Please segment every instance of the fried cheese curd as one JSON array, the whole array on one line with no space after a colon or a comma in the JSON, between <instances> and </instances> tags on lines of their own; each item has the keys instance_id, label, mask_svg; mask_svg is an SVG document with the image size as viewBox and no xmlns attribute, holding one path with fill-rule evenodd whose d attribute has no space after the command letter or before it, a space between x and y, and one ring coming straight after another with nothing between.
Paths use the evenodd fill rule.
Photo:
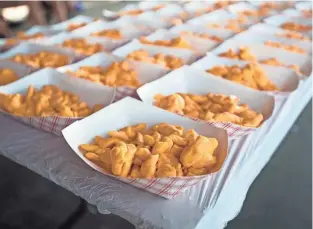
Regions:
<instances>
[{"instance_id":1,"label":"fried cheese curd","mask_svg":"<svg viewBox=\"0 0 313 229\"><path fill-rule=\"evenodd\" d=\"M312 9L310 10L301 10L302 13L304 17L309 18L313 17L312 16Z\"/></svg>"},{"instance_id":2,"label":"fried cheese curd","mask_svg":"<svg viewBox=\"0 0 313 229\"><path fill-rule=\"evenodd\" d=\"M19 79L18 74L17 76L16 72L11 69L7 68L0 68L0 85L6 85L15 81Z\"/></svg>"},{"instance_id":3,"label":"fried cheese curd","mask_svg":"<svg viewBox=\"0 0 313 229\"><path fill-rule=\"evenodd\" d=\"M144 37L141 37L140 40L141 43L150 45L163 46L177 48L193 49L192 47L184 38L180 37L175 38L168 40L160 40L150 41Z\"/></svg>"},{"instance_id":4,"label":"fried cheese curd","mask_svg":"<svg viewBox=\"0 0 313 229\"><path fill-rule=\"evenodd\" d=\"M123 39L123 36L121 32L117 29L108 29L106 30L99 31L97 32L91 33L91 36L104 37L110 38L112 39L119 40Z\"/></svg>"},{"instance_id":5,"label":"fried cheese curd","mask_svg":"<svg viewBox=\"0 0 313 229\"><path fill-rule=\"evenodd\" d=\"M221 28L230 30L236 33L242 32L244 30L238 22L234 21L229 21L224 25L222 25L218 23L210 23L206 25L210 28L215 28L219 29Z\"/></svg>"},{"instance_id":6,"label":"fried cheese curd","mask_svg":"<svg viewBox=\"0 0 313 229\"><path fill-rule=\"evenodd\" d=\"M263 17L269 15L270 11L271 11L270 9L265 7L262 7L257 10L244 10L238 13L241 15L243 15L249 17Z\"/></svg>"},{"instance_id":7,"label":"fried cheese curd","mask_svg":"<svg viewBox=\"0 0 313 229\"><path fill-rule=\"evenodd\" d=\"M264 64L275 66L278 66L290 68L297 72L301 74L301 73L300 69L298 65L290 64L292 65L286 65L280 62L275 58L267 58L269 59L260 60L259 63Z\"/></svg>"},{"instance_id":8,"label":"fried cheese curd","mask_svg":"<svg viewBox=\"0 0 313 229\"><path fill-rule=\"evenodd\" d=\"M272 83L268 78L262 68L256 64L248 64L240 68L238 65L230 66L216 66L210 69L206 70L209 73L214 75L243 85L257 90L266 91L279 91L279 88Z\"/></svg>"},{"instance_id":9,"label":"fried cheese curd","mask_svg":"<svg viewBox=\"0 0 313 229\"><path fill-rule=\"evenodd\" d=\"M30 66L34 68L43 68L50 67L55 68L60 67L66 65L70 63L70 59L69 56L61 54L49 52L47 51L42 51L37 53L31 54L19 54L10 58L9 60L23 64Z\"/></svg>"},{"instance_id":10,"label":"fried cheese curd","mask_svg":"<svg viewBox=\"0 0 313 229\"><path fill-rule=\"evenodd\" d=\"M257 61L257 60L256 56L252 53L251 52L249 48L245 47L241 47L238 51L239 52L236 52L232 49L228 49L228 51L221 53L217 56L224 57L234 59L240 60L253 61Z\"/></svg>"},{"instance_id":11,"label":"fried cheese curd","mask_svg":"<svg viewBox=\"0 0 313 229\"><path fill-rule=\"evenodd\" d=\"M82 38L76 38L72 39L66 40L60 45L67 48L74 49L77 53L89 56L98 52L104 51L104 50L101 44L97 43L88 43L88 41L86 39Z\"/></svg>"},{"instance_id":12,"label":"fried cheese curd","mask_svg":"<svg viewBox=\"0 0 313 229\"><path fill-rule=\"evenodd\" d=\"M129 59L151 63L155 64L159 64L167 68L171 69L175 69L180 67L184 65L184 61L180 58L172 55L165 55L160 53L155 55L153 55L151 56L147 51L140 49L141 50L136 50L128 54L126 58Z\"/></svg>"},{"instance_id":13,"label":"fried cheese curd","mask_svg":"<svg viewBox=\"0 0 313 229\"><path fill-rule=\"evenodd\" d=\"M106 85L112 87L119 87L124 86L133 88L137 88L141 85L138 79L137 72L133 69L131 67L125 60L121 62L114 62L109 66L104 68L100 66L82 66L76 72L67 71L67 73L73 76L81 78L101 84Z\"/></svg>"},{"instance_id":14,"label":"fried cheese curd","mask_svg":"<svg viewBox=\"0 0 313 229\"><path fill-rule=\"evenodd\" d=\"M12 38L7 39L6 44L7 45L13 45L19 42L20 41L25 41L35 39L39 39L44 37L44 34L39 32L40 33L36 33L31 35L27 35L27 34L23 32L19 32L15 35L17 36Z\"/></svg>"},{"instance_id":15,"label":"fried cheese curd","mask_svg":"<svg viewBox=\"0 0 313 229\"><path fill-rule=\"evenodd\" d=\"M69 32L82 27L87 25L89 23L85 22L81 22L83 23L72 23L68 25L67 30L68 32L69 30Z\"/></svg>"},{"instance_id":16,"label":"fried cheese curd","mask_svg":"<svg viewBox=\"0 0 313 229\"><path fill-rule=\"evenodd\" d=\"M282 44L282 43L270 41L266 41L264 44L271 47L284 49L284 50L298 53L303 54L307 53L306 52L304 49L299 47L295 45Z\"/></svg>"},{"instance_id":17,"label":"fried cheese curd","mask_svg":"<svg viewBox=\"0 0 313 229\"><path fill-rule=\"evenodd\" d=\"M293 31L300 32L308 32L312 30L312 26L308 25L303 25L292 22L288 22L284 23L280 26L281 28Z\"/></svg>"},{"instance_id":18,"label":"fried cheese curd","mask_svg":"<svg viewBox=\"0 0 313 229\"><path fill-rule=\"evenodd\" d=\"M154 178L175 177L205 175L211 173L211 170L217 162L215 152L219 142L214 138L209 138L198 134L195 130L191 129L186 132L182 126L172 125L164 123L157 124L147 129L147 124L143 123L132 126L128 126L116 131L109 131L107 137L96 136L91 144L83 144L78 147L86 158L101 167L108 173L121 177L136 178Z\"/></svg>"},{"instance_id":19,"label":"fried cheese curd","mask_svg":"<svg viewBox=\"0 0 313 229\"><path fill-rule=\"evenodd\" d=\"M223 42L223 39L217 36L213 35L206 34L204 33L200 33L188 31L183 31L179 33L182 35L189 35L199 38L212 40L219 43Z\"/></svg>"},{"instance_id":20,"label":"fried cheese curd","mask_svg":"<svg viewBox=\"0 0 313 229\"><path fill-rule=\"evenodd\" d=\"M155 96L154 105L161 108L171 112L186 116L192 118L200 119L205 121L222 122L229 122L240 125L250 127L259 127L263 120L263 115L254 111L249 108L247 104L243 104L239 105L239 98L232 96L228 96L220 94L212 94L212 93L201 95L189 94L177 93L168 96L158 95Z\"/></svg>"},{"instance_id":21,"label":"fried cheese curd","mask_svg":"<svg viewBox=\"0 0 313 229\"><path fill-rule=\"evenodd\" d=\"M103 108L103 106L99 104L95 105L93 108L89 107L87 103L80 100L78 96L73 93L68 91L64 91L55 85L45 85L39 89L35 89L32 85L30 85L25 95L19 93L15 94L0 94L0 107L5 111L14 115L19 116L37 116L41 117L50 116L77 117L85 117Z\"/></svg>"},{"instance_id":22,"label":"fried cheese curd","mask_svg":"<svg viewBox=\"0 0 313 229\"><path fill-rule=\"evenodd\" d=\"M69 56L61 54L51 52L47 51L40 51L40 52L32 54L18 54L10 58L9 59L9 60L23 64L36 68L40 68L51 67L55 68L66 65L70 63L70 59Z\"/></svg>"},{"instance_id":23,"label":"fried cheese curd","mask_svg":"<svg viewBox=\"0 0 313 229\"><path fill-rule=\"evenodd\" d=\"M143 13L145 11L141 9L135 9L133 10L129 10L121 11L117 13L119 16L131 15L135 16L133 15L138 15Z\"/></svg>"},{"instance_id":24,"label":"fried cheese curd","mask_svg":"<svg viewBox=\"0 0 313 229\"><path fill-rule=\"evenodd\" d=\"M284 33L280 33L276 34L277 36L290 39L294 39L306 41L311 41L310 37L309 37L297 32L286 32Z\"/></svg>"}]
</instances>

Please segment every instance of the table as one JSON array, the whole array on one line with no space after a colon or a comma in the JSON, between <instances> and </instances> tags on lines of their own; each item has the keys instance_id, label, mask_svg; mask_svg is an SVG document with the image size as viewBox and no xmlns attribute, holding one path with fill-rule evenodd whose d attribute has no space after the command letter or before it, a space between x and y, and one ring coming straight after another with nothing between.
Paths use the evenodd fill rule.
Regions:
<instances>
[{"instance_id":1,"label":"table","mask_svg":"<svg viewBox=\"0 0 313 229\"><path fill-rule=\"evenodd\" d=\"M28 168L74 193L97 207L100 213L105 213L109 211L126 219L132 223L138 228L144 228L189 229L193 228L202 229L210 227L210 229L221 229L225 227L228 221L232 219L239 213L250 185L266 164L296 119L312 96L312 76L301 83L297 91L285 99L278 99L273 116L261 129L249 136L231 142L229 154L221 171L215 174L208 179L199 183L173 200L167 200L152 194L138 189L103 175L87 166L69 147L62 138L32 128L17 122L9 117L0 115L0 152L8 158Z\"/></svg>"}]
</instances>

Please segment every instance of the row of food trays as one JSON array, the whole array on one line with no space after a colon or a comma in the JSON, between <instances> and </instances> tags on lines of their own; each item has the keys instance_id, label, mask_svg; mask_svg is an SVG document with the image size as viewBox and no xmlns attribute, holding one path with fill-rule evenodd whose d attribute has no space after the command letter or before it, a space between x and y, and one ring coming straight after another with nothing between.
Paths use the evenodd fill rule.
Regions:
<instances>
[{"instance_id":1,"label":"row of food trays","mask_svg":"<svg viewBox=\"0 0 313 229\"><path fill-rule=\"evenodd\" d=\"M271 118L277 101L287 98L312 72L311 39L312 21L308 16L312 9L309 2L276 2L260 4L245 2L217 2L153 3L144 1L135 6L128 6L119 12L105 12L111 21L80 16L59 24L46 27L35 27L28 31L3 41L3 49L9 48L0 55L0 108L2 113L36 128L63 136L75 153L94 169L137 187L170 199L220 169L226 157L229 141L249 134L261 127Z\"/></svg>"}]
</instances>

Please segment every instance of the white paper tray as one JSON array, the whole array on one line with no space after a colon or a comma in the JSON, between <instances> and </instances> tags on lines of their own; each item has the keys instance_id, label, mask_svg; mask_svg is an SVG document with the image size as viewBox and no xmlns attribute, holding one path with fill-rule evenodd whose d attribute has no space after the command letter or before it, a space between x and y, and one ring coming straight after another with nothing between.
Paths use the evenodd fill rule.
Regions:
<instances>
[{"instance_id":1,"label":"white paper tray","mask_svg":"<svg viewBox=\"0 0 313 229\"><path fill-rule=\"evenodd\" d=\"M229 5L227 8L228 11L234 14L237 14L245 10L259 11L259 7L255 5L247 3L248 2L237 2L239 3ZM271 10L270 12L269 10L269 15L271 15L277 13L277 11Z\"/></svg>"},{"instance_id":2,"label":"white paper tray","mask_svg":"<svg viewBox=\"0 0 313 229\"><path fill-rule=\"evenodd\" d=\"M19 78L21 78L28 75L31 71L31 68L26 66L12 61L6 60L0 60L0 68L8 68L12 70L17 74Z\"/></svg>"},{"instance_id":3,"label":"white paper tray","mask_svg":"<svg viewBox=\"0 0 313 229\"><path fill-rule=\"evenodd\" d=\"M55 70L51 68L45 68L19 80L12 83L8 85L0 87L0 93L12 94L17 93L25 94L29 85L33 85L37 89L38 89L45 85L50 84L56 85L63 90L67 90L72 92L79 96L81 100L85 102L90 106L97 104L102 104L105 106L109 105L113 101L115 90L112 88L102 86L76 78L70 77ZM50 117L22 117L13 115L3 111L0 111L22 122L32 126L39 129L53 133L57 135L61 134L62 129L81 118L73 118L56 116Z\"/></svg>"},{"instance_id":4,"label":"white paper tray","mask_svg":"<svg viewBox=\"0 0 313 229\"><path fill-rule=\"evenodd\" d=\"M283 24L287 22L293 22L297 24L304 25L312 26L312 20L309 19L304 17L292 17L285 15L276 15L264 19L264 22L274 26L280 27ZM308 32L302 32L305 34L310 34L312 30Z\"/></svg>"},{"instance_id":5,"label":"white paper tray","mask_svg":"<svg viewBox=\"0 0 313 229\"><path fill-rule=\"evenodd\" d=\"M195 25L183 24L171 28L169 31L175 34L180 34L180 32L187 31L195 32L203 34L214 35L226 40L227 39L231 37L235 34L233 31L227 29L219 28L211 28L200 25Z\"/></svg>"},{"instance_id":6,"label":"white paper tray","mask_svg":"<svg viewBox=\"0 0 313 229\"><path fill-rule=\"evenodd\" d=\"M291 39L280 37L275 34L271 35L269 34L265 34L261 32L256 32L256 30L247 30L233 37L232 40L238 42L238 44L245 45L263 44L267 41L278 42L282 44L290 45L294 45L303 49L304 49L307 54L313 53L312 52L312 43L308 41L303 41L295 39Z\"/></svg>"},{"instance_id":7,"label":"white paper tray","mask_svg":"<svg viewBox=\"0 0 313 229\"><path fill-rule=\"evenodd\" d=\"M191 1L183 5L184 9L189 13L191 13L195 15L197 15L197 13L210 10L214 8L213 7L215 3L214 1Z\"/></svg>"},{"instance_id":8,"label":"white paper tray","mask_svg":"<svg viewBox=\"0 0 313 229\"><path fill-rule=\"evenodd\" d=\"M304 2L300 2L295 4L295 8L299 10L312 10L312 2L310 1L302 1Z\"/></svg>"},{"instance_id":9,"label":"white paper tray","mask_svg":"<svg viewBox=\"0 0 313 229\"><path fill-rule=\"evenodd\" d=\"M94 18L83 15L78 15L70 19L57 24L55 24L49 27L49 29L56 31L62 32L61 31L67 30L68 26L71 24L88 23L90 23L94 21Z\"/></svg>"},{"instance_id":10,"label":"white paper tray","mask_svg":"<svg viewBox=\"0 0 313 229\"><path fill-rule=\"evenodd\" d=\"M105 51L107 42L103 41L103 39L96 37L87 37L83 35L79 34L72 33L66 32L62 32L58 34L42 40L41 44L48 45L59 45L59 47L63 47L60 45L65 41L71 39L79 38L83 38L90 44L100 44L104 50L102 51ZM76 55L84 57L85 55L82 54L75 51L75 49L67 48L68 49L69 49L76 53Z\"/></svg>"},{"instance_id":11,"label":"white paper tray","mask_svg":"<svg viewBox=\"0 0 313 229\"><path fill-rule=\"evenodd\" d=\"M74 64L61 67L56 70L61 72L66 73L66 71L74 71L78 70L81 66L96 66L107 67L111 64L116 61L121 61L125 59L111 54L101 52L103 53L98 53L85 59ZM139 81L143 84L150 82L157 79L165 74L166 74L167 70L158 65L141 62L129 60L127 60L131 67L137 72ZM127 96L137 97L136 89L123 87L118 87L116 90L116 95L114 101L121 99ZM88 81L84 79L80 80Z\"/></svg>"},{"instance_id":12,"label":"white paper tray","mask_svg":"<svg viewBox=\"0 0 313 229\"><path fill-rule=\"evenodd\" d=\"M227 23L227 21L231 20L236 19L239 17L238 16L231 13L224 9L220 9L200 16L187 21L186 23L192 25L201 25L203 26L214 23L223 24ZM251 18L250 17L246 23L242 23L241 26L244 27L248 26L256 22L256 20Z\"/></svg>"},{"instance_id":13,"label":"white paper tray","mask_svg":"<svg viewBox=\"0 0 313 229\"><path fill-rule=\"evenodd\" d=\"M90 24L82 28L76 30L72 32L75 35L84 36L88 36L96 38L103 41L101 42L105 45L107 50L112 50L122 45L128 41L134 38L138 37L142 35L142 33L139 29L132 25L119 26L114 23L106 23L101 21L97 21L97 22L90 23ZM118 40L119 39L112 39L109 37L103 37L95 36L91 35L92 33L97 32L104 30L108 30L109 29L117 29L121 31L122 35L122 39Z\"/></svg>"},{"instance_id":14,"label":"white paper tray","mask_svg":"<svg viewBox=\"0 0 313 229\"><path fill-rule=\"evenodd\" d=\"M213 41L194 37L186 36L184 36L184 38L192 47L195 54L195 55L200 56L207 52L211 50L218 45L218 42ZM178 37L179 35L173 33L167 30L163 29L160 29L146 37L147 39L151 41L162 40L169 40Z\"/></svg>"},{"instance_id":15,"label":"white paper tray","mask_svg":"<svg viewBox=\"0 0 313 229\"><path fill-rule=\"evenodd\" d=\"M73 124L62 131L64 138L75 153L86 163L94 169L104 174L117 179L141 189L161 196L165 198L170 199L194 185L201 180L209 178L211 174L202 176L188 177L153 178L149 179L139 178L123 178L111 175L95 164L84 157L78 148L80 144L91 142L95 136L102 136L106 137L108 131L115 130L131 125L142 123L147 123L149 127L159 123L166 122L170 124L181 125L187 130L193 129L202 135L209 137L214 137L218 140L219 145L215 152L217 159L217 165L215 171L219 170L223 163L226 157L228 146L228 140L226 131L213 127L207 127L188 119L149 105L128 97L103 109L100 111L84 119ZM188 185L186 185L186 180L189 180ZM78 132L82 134L77 135Z\"/></svg>"},{"instance_id":16,"label":"white paper tray","mask_svg":"<svg viewBox=\"0 0 313 229\"><path fill-rule=\"evenodd\" d=\"M265 34L275 35L279 34L290 33L297 33L299 32L295 32L276 27L272 25L264 23L259 23L254 25L250 27L249 27L248 31L256 31ZM308 34L308 36L312 38L312 34ZM298 41L300 40L295 39ZM301 34L300 32L299 34Z\"/></svg>"},{"instance_id":17,"label":"white paper tray","mask_svg":"<svg viewBox=\"0 0 313 229\"><path fill-rule=\"evenodd\" d=\"M296 72L291 69L286 68L267 65L260 65L266 74L269 79L282 91L278 92L266 92L271 94L275 94L275 96L287 96L298 88L299 84L299 78ZM205 71L215 66L221 66L225 65L228 66L239 65L240 67L244 66L250 62L220 57L216 56L213 54L208 53L206 57L204 57L190 66L200 70ZM237 83L224 79L220 79L223 80L228 81L233 84L237 84Z\"/></svg>"},{"instance_id":18,"label":"white paper tray","mask_svg":"<svg viewBox=\"0 0 313 229\"><path fill-rule=\"evenodd\" d=\"M201 71L195 68L185 66L169 73L160 79L143 86L137 90L139 97L146 103L153 105L154 103L154 98L156 94L168 95L176 93L188 93L201 95L209 93L229 95L230 96L236 96L240 99L240 103L244 103L248 104L250 108L262 114L264 118L264 122L271 117L274 107L274 98L261 92L256 91L238 84L234 84ZM197 119L194 121L201 123L205 126L212 125L218 128L225 129L230 137L237 138L251 133L257 129L257 128L244 127L239 125L228 122L208 122Z\"/></svg>"},{"instance_id":19,"label":"white paper tray","mask_svg":"<svg viewBox=\"0 0 313 229\"><path fill-rule=\"evenodd\" d=\"M24 43L21 43L17 46L5 52L0 55L0 59L7 59L19 54L31 54L43 51L49 51L49 52L61 54L69 56L70 60L70 64L71 63L76 60L76 56L74 52L68 49L63 48L49 45L32 44L30 43L22 42Z\"/></svg>"},{"instance_id":20,"label":"white paper tray","mask_svg":"<svg viewBox=\"0 0 313 229\"><path fill-rule=\"evenodd\" d=\"M240 44L236 41L230 41L232 40L225 42L217 48L211 51L213 54L217 55L221 53L229 50L230 48L237 52L239 48L244 46L249 48L250 51L256 56L258 61L271 58L276 58L280 62L286 65L298 65L302 74L309 76L312 71L312 62L311 64L312 59L311 55L308 55L296 53L277 48L270 47L263 44L245 45Z\"/></svg>"},{"instance_id":21,"label":"white paper tray","mask_svg":"<svg viewBox=\"0 0 313 229\"><path fill-rule=\"evenodd\" d=\"M126 26L130 25L135 26L145 35L147 35L152 32L158 29L162 28L166 28L170 26L170 23L164 20L161 20L160 16L156 13L151 11L149 11L135 17L133 16L123 16L112 22L111 23L115 24L118 26Z\"/></svg>"},{"instance_id":22,"label":"white paper tray","mask_svg":"<svg viewBox=\"0 0 313 229\"><path fill-rule=\"evenodd\" d=\"M132 52L138 50L142 49L146 51L151 55L155 55L161 53L167 55L171 55L182 58L183 59L185 64L189 63L194 60L195 57L193 52L188 50L181 49L175 48L171 48L159 46L158 47L151 45L146 45L141 43L137 40L133 40L133 41L115 50L112 54L126 58L127 55Z\"/></svg>"}]
</instances>

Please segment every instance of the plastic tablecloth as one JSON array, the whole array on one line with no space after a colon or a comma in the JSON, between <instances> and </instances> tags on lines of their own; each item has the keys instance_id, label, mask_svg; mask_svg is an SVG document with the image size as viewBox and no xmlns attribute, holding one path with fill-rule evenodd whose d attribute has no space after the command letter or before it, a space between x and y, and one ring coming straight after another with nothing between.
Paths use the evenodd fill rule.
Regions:
<instances>
[{"instance_id":1,"label":"plastic tablecloth","mask_svg":"<svg viewBox=\"0 0 313 229\"><path fill-rule=\"evenodd\" d=\"M62 138L32 128L16 121L6 116L0 115L0 151L3 155L52 181L84 199L91 204L96 205L100 213L106 213L107 210L128 220L138 228L145 228L188 229L195 228L200 229L220 229L225 227L228 221L232 219L239 213L250 185L266 164L296 119L312 96L312 76L301 83L297 91L292 94L286 99L278 97L273 117L258 131L253 134L231 142L229 154L222 169L208 179L199 183L195 186L172 200L167 200L155 195L138 189L108 177L94 170L84 163L70 148Z\"/></svg>"}]
</instances>

